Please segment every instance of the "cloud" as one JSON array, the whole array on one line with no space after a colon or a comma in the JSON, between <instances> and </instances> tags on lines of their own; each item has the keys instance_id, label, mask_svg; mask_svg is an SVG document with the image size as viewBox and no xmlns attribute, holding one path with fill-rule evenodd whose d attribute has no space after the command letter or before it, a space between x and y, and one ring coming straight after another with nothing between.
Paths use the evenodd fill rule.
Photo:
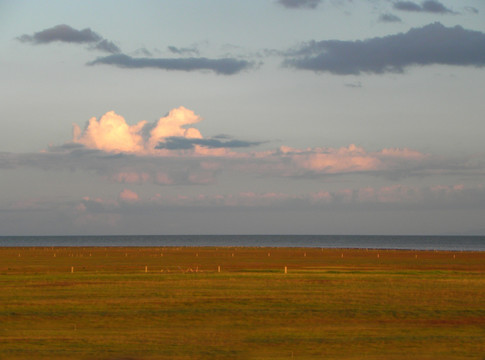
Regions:
<instances>
[{"instance_id":1,"label":"cloud","mask_svg":"<svg viewBox=\"0 0 485 360\"><path fill-rule=\"evenodd\" d=\"M287 8L294 9L301 8L314 9L323 1L321 0L278 0L277 2L281 5Z\"/></svg>"},{"instance_id":2,"label":"cloud","mask_svg":"<svg viewBox=\"0 0 485 360\"><path fill-rule=\"evenodd\" d=\"M366 153L364 149L351 144L349 147L343 147L338 149L328 148L323 148L304 151L283 147L281 149L283 156L289 158L300 169L304 171L310 171L316 173L323 173L332 174L348 172L357 172L378 170L381 166L381 161L376 157Z\"/></svg>"},{"instance_id":3,"label":"cloud","mask_svg":"<svg viewBox=\"0 0 485 360\"><path fill-rule=\"evenodd\" d=\"M398 10L407 11L413 11L417 12L422 11L422 10L421 6L413 2L409 1L399 1L395 3L394 4L394 8Z\"/></svg>"},{"instance_id":4,"label":"cloud","mask_svg":"<svg viewBox=\"0 0 485 360\"><path fill-rule=\"evenodd\" d=\"M288 176L296 176L311 177L316 176L355 173L384 174L395 174L401 171L400 176L407 172L409 173L421 165L430 157L414 150L393 148L389 149L383 149L377 152L368 152L363 148L352 144L347 147L335 148L317 148L301 150L283 146L272 156L280 156L283 163L292 164L282 169L282 174Z\"/></svg>"},{"instance_id":5,"label":"cloud","mask_svg":"<svg viewBox=\"0 0 485 360\"><path fill-rule=\"evenodd\" d=\"M478 31L467 30L460 26L449 28L439 23L433 23L420 28L412 28L406 33L402 33L359 41L324 40L319 42L313 41L303 44L299 49L288 52L283 63L285 66L318 72L327 72L340 75L358 75L363 73L378 74L389 73L402 73L405 68L412 66L421 66L437 64L455 66L472 66L481 67L485 66L485 34Z\"/></svg>"},{"instance_id":6,"label":"cloud","mask_svg":"<svg viewBox=\"0 0 485 360\"><path fill-rule=\"evenodd\" d=\"M116 153L129 153L141 155L154 154L162 155L165 150L192 150L196 153L207 155L222 155L225 151L216 151L232 148L244 148L259 145L263 142L237 140L226 135L209 138L203 138L198 129L189 126L198 122L202 119L192 111L183 107L179 107L170 111L166 116L161 118L155 123L149 123L145 121L141 121L134 125L129 125L124 118L113 111L107 112L99 120L94 117L90 119L83 131L77 124L73 124L73 143L64 145L72 147L79 143L87 148Z\"/></svg>"},{"instance_id":7,"label":"cloud","mask_svg":"<svg viewBox=\"0 0 485 360\"><path fill-rule=\"evenodd\" d=\"M180 233L188 229L187 224L192 223L191 214L198 217L203 214L205 218L196 223L194 232L200 233L201 227L206 233L221 232L221 228L214 228L214 224L221 224L221 216L231 215L236 223L241 219L241 213L258 218L269 210L284 222L289 221L289 228L295 224L293 216L297 213L304 217L308 215L320 222L328 216L339 210L349 210L346 215L359 212L380 220L389 211L393 211L398 221L413 216L419 217L434 211L435 219L442 219L444 213L453 210L465 211L479 225L485 199L485 187L481 185L465 185L459 182L442 183L419 186L392 182L376 186L349 185L343 182L341 187L336 189L330 184L321 183L316 189L308 190L304 187L292 187L296 192L287 192L275 190L253 191L249 190L225 192L218 188L217 192L179 191L150 192L150 188L145 189L145 196L123 201L121 194L125 192L123 188L118 190L118 194L98 196L85 196L81 198L74 194L53 199L24 198L16 201L4 202L0 205L0 223L5 234L65 234L146 233L147 225L151 224L153 233ZM457 231L456 224L450 216L444 223L450 222L449 231L457 232L466 230L468 226L462 223ZM343 226L343 232L348 231L348 220ZM332 226L332 215L326 227ZM297 220L297 225L303 225L302 219ZM479 233L483 234L483 227L475 226L481 229ZM211 224L202 228L203 223ZM251 224L257 226L261 221ZM34 224L28 228L25 224ZM443 221L436 221L442 226Z\"/></svg>"},{"instance_id":8,"label":"cloud","mask_svg":"<svg viewBox=\"0 0 485 360\"><path fill-rule=\"evenodd\" d=\"M126 123L124 118L111 111L102 116L99 121L94 117L90 119L86 128L82 134L79 126L74 123L73 136L73 142L85 145L88 148L97 149L105 151L124 152L143 152L144 148L143 139L140 133L142 128L147 122L141 122L135 125L130 126Z\"/></svg>"},{"instance_id":9,"label":"cloud","mask_svg":"<svg viewBox=\"0 0 485 360\"><path fill-rule=\"evenodd\" d=\"M454 12L444 6L444 5L437 1L431 0L427 0L422 3L422 7L423 11L427 12L436 13L452 13Z\"/></svg>"},{"instance_id":10,"label":"cloud","mask_svg":"<svg viewBox=\"0 0 485 360\"><path fill-rule=\"evenodd\" d=\"M439 14L454 13L453 11L447 8L441 3L437 1L433 0L422 1L421 5L415 3L411 1L398 1L394 3L394 8L398 10L404 11L417 12L426 12Z\"/></svg>"},{"instance_id":11,"label":"cloud","mask_svg":"<svg viewBox=\"0 0 485 360\"><path fill-rule=\"evenodd\" d=\"M108 211L112 211L119 206L117 201L107 200L98 197L94 198L92 197L86 196L82 198L82 201L75 208L80 212L85 212L87 211L93 213L98 213Z\"/></svg>"},{"instance_id":12,"label":"cloud","mask_svg":"<svg viewBox=\"0 0 485 360\"><path fill-rule=\"evenodd\" d=\"M479 12L479 10L478 9L474 7L467 6L463 9L465 9L465 11L473 14L478 14Z\"/></svg>"},{"instance_id":13,"label":"cloud","mask_svg":"<svg viewBox=\"0 0 485 360\"><path fill-rule=\"evenodd\" d=\"M199 138L169 137L164 140L165 141L159 143L156 148L159 149L177 150L182 149L193 149L196 145L200 146L205 147L212 149L225 148L245 148L253 146L260 145L262 142L253 142L233 139L227 140L222 140L215 138L211 138L205 139Z\"/></svg>"},{"instance_id":14,"label":"cloud","mask_svg":"<svg viewBox=\"0 0 485 360\"><path fill-rule=\"evenodd\" d=\"M351 179L356 175L395 181L410 177L431 178L438 177L442 178L460 176L484 176L485 164L473 158L446 159L409 149L388 148L377 151L367 151L361 147L353 145L337 148L328 147L300 149L285 147L273 150L232 152L226 149L221 153L204 152L197 149L183 150L159 150L149 153L116 153L87 148L79 144L68 144L68 146L53 147L42 153L28 154L0 154L0 168L8 169L25 168L40 168L53 174L57 172L78 172L84 176L96 175L112 183L131 184L153 184L162 186L181 185L203 185L215 183L226 175L262 178L322 179L340 177L344 181Z\"/></svg>"},{"instance_id":15,"label":"cloud","mask_svg":"<svg viewBox=\"0 0 485 360\"><path fill-rule=\"evenodd\" d=\"M146 121L141 121L134 125L128 125L125 119L121 116L112 111L106 113L98 120L94 117L90 119L83 132L77 124L73 124L73 144L81 144L88 148L111 152L118 152L142 154L153 153L160 142L169 137L196 138L202 137L198 130L187 126L201 121L200 117L190 110L183 107L179 107L170 111L166 116L159 119L158 122L150 124Z\"/></svg>"},{"instance_id":16,"label":"cloud","mask_svg":"<svg viewBox=\"0 0 485 360\"><path fill-rule=\"evenodd\" d=\"M61 24L30 35L24 34L16 39L22 42L31 43L36 45L41 44L48 44L54 42L59 42L81 44L89 44L93 46L91 48L111 53L119 53L120 49L112 42L105 39L95 32L88 28L81 30L77 30L65 24Z\"/></svg>"},{"instance_id":17,"label":"cloud","mask_svg":"<svg viewBox=\"0 0 485 360\"><path fill-rule=\"evenodd\" d=\"M173 46L167 46L168 50L173 53L178 55L191 54L199 55L199 51L196 47L186 48L181 48Z\"/></svg>"},{"instance_id":18,"label":"cloud","mask_svg":"<svg viewBox=\"0 0 485 360\"><path fill-rule=\"evenodd\" d=\"M87 64L90 65L99 65L97 64L111 65L122 68L127 68L131 69L140 68L151 68L168 70L189 71L207 70L212 71L218 74L227 75L232 75L253 67L253 64L249 61L232 58L210 59L202 57L178 58L134 58L124 54L109 55L111 56L101 57Z\"/></svg>"},{"instance_id":19,"label":"cloud","mask_svg":"<svg viewBox=\"0 0 485 360\"><path fill-rule=\"evenodd\" d=\"M71 141L59 146L51 146L41 153L29 154L0 153L0 169L39 168L50 172L59 171L75 171L93 173L110 182L127 184L186 185L215 183L220 176L226 174L260 177L321 179L338 176L344 178L355 174L393 180L417 176L423 177L464 175L483 176L485 165L480 158L467 158L447 159L406 148L387 148L377 151L370 151L356 145L337 147L317 147L301 149L284 146L275 149L249 150L250 146L258 145L262 142L237 140L227 135L220 135L206 138L193 126L202 119L192 111L183 107L170 110L167 115L154 122L141 121L133 125L128 124L124 118L112 111L105 114L98 119L94 117L90 119L83 130L75 124Z\"/></svg>"},{"instance_id":20,"label":"cloud","mask_svg":"<svg viewBox=\"0 0 485 360\"><path fill-rule=\"evenodd\" d=\"M192 196L163 196L158 194L150 199L150 203L160 206L201 207L256 207L260 208L269 207L305 207L330 208L336 206L347 206L358 208L372 206L385 209L409 207L426 205L431 207L452 206L459 208L467 207L482 203L485 199L485 189L481 186L466 187L462 184L448 185L436 185L419 187L406 185L398 183L377 187L343 188L339 190L329 191L323 189L319 191L293 194L277 192L242 192L235 194L200 195Z\"/></svg>"},{"instance_id":21,"label":"cloud","mask_svg":"<svg viewBox=\"0 0 485 360\"><path fill-rule=\"evenodd\" d=\"M89 28L81 30L77 30L65 24L61 24L35 33L31 35L24 34L17 39L23 42L31 42L35 44L44 44L57 41L71 43L91 43L101 41L102 37Z\"/></svg>"},{"instance_id":22,"label":"cloud","mask_svg":"<svg viewBox=\"0 0 485 360\"><path fill-rule=\"evenodd\" d=\"M402 20L398 16L388 13L384 14L381 14L379 17L379 21L382 22L392 23L393 22L401 22Z\"/></svg>"},{"instance_id":23,"label":"cloud","mask_svg":"<svg viewBox=\"0 0 485 360\"><path fill-rule=\"evenodd\" d=\"M397 183L376 187L343 188L331 191L323 189L317 191L296 193L243 191L238 193L182 195L178 194L161 194L157 193L146 199L141 200L135 192L125 189L121 192L116 201L85 197L76 207L78 211L85 214L145 212L151 213L155 210L168 209L230 209L273 208L296 209L300 208L309 209L328 209L345 207L364 210L375 209L412 209L425 207L430 208L441 208L445 206L449 208L471 208L481 205L485 199L485 189L482 185L467 187L462 184L449 185L411 186Z\"/></svg>"},{"instance_id":24,"label":"cloud","mask_svg":"<svg viewBox=\"0 0 485 360\"><path fill-rule=\"evenodd\" d=\"M138 194L128 189L124 189L119 195L119 199L120 201L129 202L136 202L140 200Z\"/></svg>"},{"instance_id":25,"label":"cloud","mask_svg":"<svg viewBox=\"0 0 485 360\"><path fill-rule=\"evenodd\" d=\"M106 165L105 172L113 166L113 173L108 176L112 181L123 183L142 183L149 182L161 185L213 183L219 174L226 172L271 177L314 178L329 176L344 176L348 174L364 174L382 177L395 180L408 176L418 175L430 170L442 169L444 165L429 155L407 149L385 149L375 152L368 152L363 149L352 144L347 147L335 148L321 148L299 149L284 147L274 150L255 152L241 152L207 153L196 151L181 153L178 146L157 156L130 158L117 160L122 166ZM138 166L133 166L136 160Z\"/></svg>"},{"instance_id":26,"label":"cloud","mask_svg":"<svg viewBox=\"0 0 485 360\"><path fill-rule=\"evenodd\" d=\"M121 51L114 43L105 39L103 39L94 46L95 49L113 54L120 53Z\"/></svg>"},{"instance_id":27,"label":"cloud","mask_svg":"<svg viewBox=\"0 0 485 360\"><path fill-rule=\"evenodd\" d=\"M28 199L12 202L0 209L3 212L26 212L51 210L60 210L65 211L70 208L79 214L86 215L117 214L158 210L165 208L175 209L180 208L263 208L267 207L294 208L302 207L329 208L336 206L349 206L354 208L367 209L371 206L384 209L413 207L418 205L421 209L423 205L432 208L440 208L444 206L451 208L481 207L485 199L485 187L482 185L466 186L460 183L448 185L441 184L422 186L414 186L397 183L392 183L377 187L370 186L358 187L344 187L334 190L326 190L324 187L317 191L290 193L270 191L263 192L245 191L234 193L225 193L182 195L169 192L164 194L156 193L143 199L135 192L125 188L113 199L86 196L79 200L62 200L58 202L54 202L44 199Z\"/></svg>"}]
</instances>

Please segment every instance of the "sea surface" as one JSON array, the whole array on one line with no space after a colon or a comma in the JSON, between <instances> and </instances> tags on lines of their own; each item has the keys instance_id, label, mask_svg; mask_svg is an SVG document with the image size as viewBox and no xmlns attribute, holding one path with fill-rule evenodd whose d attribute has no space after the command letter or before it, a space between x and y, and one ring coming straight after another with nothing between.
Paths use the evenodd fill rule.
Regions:
<instances>
[{"instance_id":1,"label":"sea surface","mask_svg":"<svg viewBox=\"0 0 485 360\"><path fill-rule=\"evenodd\" d=\"M0 247L68 247L75 246L86 247L90 246L107 247L111 246L132 247L187 247L204 246L227 247L295 247L340 248L398 249L425 250L474 251L485 251L485 236L415 236L351 235L158 235L144 235L136 236L128 235L126 236L0 236Z\"/></svg>"}]
</instances>

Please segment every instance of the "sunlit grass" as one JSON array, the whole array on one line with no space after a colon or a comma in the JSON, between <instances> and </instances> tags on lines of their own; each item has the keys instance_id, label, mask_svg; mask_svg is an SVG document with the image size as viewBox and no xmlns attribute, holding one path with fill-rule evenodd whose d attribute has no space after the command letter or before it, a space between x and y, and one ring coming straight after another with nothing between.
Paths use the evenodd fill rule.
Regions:
<instances>
[{"instance_id":1,"label":"sunlit grass","mask_svg":"<svg viewBox=\"0 0 485 360\"><path fill-rule=\"evenodd\" d=\"M485 355L485 253L341 249L187 248L0 248L0 359L343 359L482 359Z\"/></svg>"}]
</instances>

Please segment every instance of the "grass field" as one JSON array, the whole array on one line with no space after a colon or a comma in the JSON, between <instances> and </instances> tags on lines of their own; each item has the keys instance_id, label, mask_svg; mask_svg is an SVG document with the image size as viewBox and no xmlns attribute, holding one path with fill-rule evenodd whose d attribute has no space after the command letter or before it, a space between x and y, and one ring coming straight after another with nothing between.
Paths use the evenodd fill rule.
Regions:
<instances>
[{"instance_id":1,"label":"grass field","mask_svg":"<svg viewBox=\"0 0 485 360\"><path fill-rule=\"evenodd\" d=\"M316 359L485 359L485 253L348 249L243 248L116 248L0 248L0 359Z\"/></svg>"}]
</instances>

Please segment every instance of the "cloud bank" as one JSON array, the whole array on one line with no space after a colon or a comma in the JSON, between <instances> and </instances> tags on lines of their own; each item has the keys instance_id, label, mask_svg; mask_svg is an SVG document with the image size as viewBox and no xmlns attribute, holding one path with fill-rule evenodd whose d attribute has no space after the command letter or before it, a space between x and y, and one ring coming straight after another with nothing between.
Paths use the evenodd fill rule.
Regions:
<instances>
[{"instance_id":1,"label":"cloud bank","mask_svg":"<svg viewBox=\"0 0 485 360\"><path fill-rule=\"evenodd\" d=\"M262 144L261 142L240 140L225 136L203 137L199 130L192 126L202 119L192 111L183 107L170 110L166 116L153 123L142 121L130 126L123 117L112 111L108 112L99 119L91 118L83 131L74 123L72 142L67 146L82 145L88 149L98 150L109 153L122 153L143 156L198 158L203 157L216 158L222 162L227 159L240 161L232 164L219 164L214 168L227 167L252 168L262 172L291 176L304 176L310 174L336 174L356 172L375 172L385 170L396 166L396 161L421 162L427 155L408 149L384 149L378 152L367 152L363 148L352 144L347 147L335 148L315 148L299 149L283 146L275 150L238 152L231 150L235 148L243 149Z\"/></svg>"},{"instance_id":2,"label":"cloud bank","mask_svg":"<svg viewBox=\"0 0 485 360\"><path fill-rule=\"evenodd\" d=\"M222 135L204 138L198 129L193 126L203 119L192 111L183 107L170 110L167 115L154 122L141 121L133 125L128 124L123 117L111 111L98 118L92 117L83 130L77 125L73 125L73 139L61 146L52 146L43 152L35 154L20 154L0 153L0 168L9 169L24 167L40 168L49 171L61 171L65 170L94 172L110 182L128 184L185 185L214 183L222 173L257 177L302 178L312 179L358 175L384 178L394 181L405 177L447 175L459 174L463 175L484 174L485 165L475 158L445 159L406 148L386 148L374 152L353 144L336 148L328 147L315 147L302 149L285 146L266 150L251 150L252 146L261 145L259 141L245 141Z\"/></svg>"},{"instance_id":3,"label":"cloud bank","mask_svg":"<svg viewBox=\"0 0 485 360\"><path fill-rule=\"evenodd\" d=\"M407 33L403 33L359 41L324 40L319 42L313 41L303 44L299 49L289 53L283 64L298 69L319 72L328 72L339 75L358 75L364 73L378 74L389 73L401 73L409 66L423 66L435 64L457 66L470 66L481 67L485 66L485 33L465 29L460 26L449 28L439 23L433 23L420 28L412 28Z\"/></svg>"},{"instance_id":4,"label":"cloud bank","mask_svg":"<svg viewBox=\"0 0 485 360\"><path fill-rule=\"evenodd\" d=\"M115 66L121 68L131 69L142 68L149 68L169 70L190 71L206 70L211 71L217 74L228 75L232 75L251 68L254 65L249 61L232 58L211 59L202 57L178 58L143 58L145 57L136 58L123 54L109 55L111 56L101 57L87 64L90 65L97 65L102 64Z\"/></svg>"},{"instance_id":5,"label":"cloud bank","mask_svg":"<svg viewBox=\"0 0 485 360\"><path fill-rule=\"evenodd\" d=\"M140 198L137 193L125 188L118 196L116 201L97 198L84 197L76 207L80 212L101 213L105 212L110 213L134 212L159 210L164 208L207 209L255 208L262 209L266 208L307 209L327 209L347 207L362 209L408 209L419 208L424 204L434 207L444 206L458 208L478 206L485 200L485 189L481 186L466 187L462 184L429 186L409 186L400 183L378 187L343 188L339 190L331 191L323 190L296 194L277 192L254 192L250 191L234 193L206 195L202 194L187 196L157 193L147 198ZM39 209L42 204L34 203L32 205Z\"/></svg>"},{"instance_id":6,"label":"cloud bank","mask_svg":"<svg viewBox=\"0 0 485 360\"><path fill-rule=\"evenodd\" d=\"M69 199L59 197L53 201L43 198L29 198L3 203L0 208L2 229L8 234L24 233L41 234L78 234L121 233L145 233L148 224L152 225L152 233L185 233L189 231L200 234L203 228L207 233L222 232L221 217L241 223L241 216L259 218L270 211L291 229L302 229L293 217L297 214L310 215L318 221L320 232L327 232L328 228L337 229L342 233L348 233L353 214L370 214L372 218L381 219L389 215L402 224L405 233L415 234L417 228L409 225L409 218L415 217L423 221L430 212L434 215L435 227L431 232L469 232L471 227L473 234L483 234L483 227L455 221L453 215L443 218L443 209L463 212L479 222L485 199L485 189L482 185L468 186L458 182L432 186L415 186L398 183L379 186L367 186L345 187L335 190L327 189L324 184L319 190L290 193L275 191L252 191L180 194L173 192L145 192L141 195L127 187L119 187L116 191L100 196L74 196ZM257 229L262 232L258 221L248 230L244 220L240 231L245 233ZM332 215L342 210L346 213L340 225ZM195 222L197 226L192 231L187 225ZM24 227L27 223L36 225L31 229ZM204 214L204 219L197 221L199 214Z\"/></svg>"},{"instance_id":7,"label":"cloud bank","mask_svg":"<svg viewBox=\"0 0 485 360\"><path fill-rule=\"evenodd\" d=\"M77 30L65 24L61 24L30 35L24 34L17 38L20 42L31 43L36 45L41 44L48 44L54 42L59 42L79 44L88 44L92 46L91 48L106 52L115 54L121 51L114 43L104 38L89 28L86 28L81 30Z\"/></svg>"}]
</instances>

